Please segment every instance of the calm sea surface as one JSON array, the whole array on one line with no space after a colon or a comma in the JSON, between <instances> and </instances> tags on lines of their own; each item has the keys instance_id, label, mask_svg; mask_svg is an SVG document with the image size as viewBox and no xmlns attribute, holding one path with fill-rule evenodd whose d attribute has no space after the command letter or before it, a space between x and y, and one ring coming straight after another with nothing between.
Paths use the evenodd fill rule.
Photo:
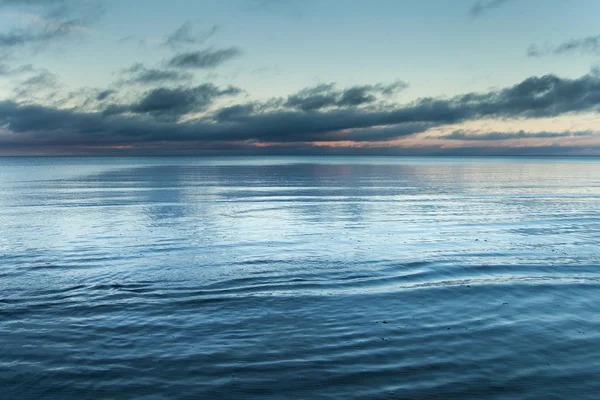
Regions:
<instances>
[{"instance_id":1,"label":"calm sea surface","mask_svg":"<svg viewBox=\"0 0 600 400\"><path fill-rule=\"evenodd\" d=\"M0 399L216 399L221 398L318 399L600 399L600 159L541 158L0 158Z\"/></svg>"}]
</instances>

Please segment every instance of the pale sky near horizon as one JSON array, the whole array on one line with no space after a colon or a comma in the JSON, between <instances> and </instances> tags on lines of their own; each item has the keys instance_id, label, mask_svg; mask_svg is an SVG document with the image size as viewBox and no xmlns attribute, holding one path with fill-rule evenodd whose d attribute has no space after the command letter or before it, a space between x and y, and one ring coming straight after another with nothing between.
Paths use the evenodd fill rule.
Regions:
<instances>
[{"instance_id":1,"label":"pale sky near horizon","mask_svg":"<svg viewBox=\"0 0 600 400\"><path fill-rule=\"evenodd\" d=\"M22 154L241 153L257 151L269 153L338 152L366 153L479 154L600 154L600 129L598 114L600 103L600 29L597 24L600 2L592 0L431 0L415 1L393 0L353 1L329 0L233 0L211 1L173 0L0 0L0 155Z\"/></svg>"}]
</instances>

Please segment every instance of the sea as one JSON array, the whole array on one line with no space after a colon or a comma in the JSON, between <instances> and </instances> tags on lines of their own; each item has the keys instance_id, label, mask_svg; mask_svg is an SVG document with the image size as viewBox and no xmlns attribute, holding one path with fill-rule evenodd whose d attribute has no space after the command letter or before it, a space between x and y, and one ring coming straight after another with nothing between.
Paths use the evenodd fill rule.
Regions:
<instances>
[{"instance_id":1,"label":"sea","mask_svg":"<svg viewBox=\"0 0 600 400\"><path fill-rule=\"evenodd\" d=\"M550 157L6 157L0 158L0 399L572 399L600 399L600 158Z\"/></svg>"}]
</instances>

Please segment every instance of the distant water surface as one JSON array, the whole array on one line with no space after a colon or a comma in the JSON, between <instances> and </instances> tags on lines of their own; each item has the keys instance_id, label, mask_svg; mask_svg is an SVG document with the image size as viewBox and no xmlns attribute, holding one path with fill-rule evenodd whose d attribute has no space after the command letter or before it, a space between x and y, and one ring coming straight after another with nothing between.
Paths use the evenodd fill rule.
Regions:
<instances>
[{"instance_id":1,"label":"distant water surface","mask_svg":"<svg viewBox=\"0 0 600 400\"><path fill-rule=\"evenodd\" d=\"M147 158L0 158L0 397L4 399L247 399L599 399L600 387L600 159L590 158L192 158L151 157Z\"/></svg>"}]
</instances>

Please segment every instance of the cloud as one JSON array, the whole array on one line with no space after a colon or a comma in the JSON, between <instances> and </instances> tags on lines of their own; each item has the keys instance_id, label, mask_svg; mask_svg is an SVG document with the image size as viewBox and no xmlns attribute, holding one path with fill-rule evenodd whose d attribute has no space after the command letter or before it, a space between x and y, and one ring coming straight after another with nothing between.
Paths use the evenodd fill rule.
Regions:
<instances>
[{"instance_id":1,"label":"cloud","mask_svg":"<svg viewBox=\"0 0 600 400\"><path fill-rule=\"evenodd\" d=\"M271 6L271 5L280 3L283 0L248 0L248 1L252 6L265 9Z\"/></svg>"},{"instance_id":2,"label":"cloud","mask_svg":"<svg viewBox=\"0 0 600 400\"><path fill-rule=\"evenodd\" d=\"M100 10L103 10L103 0L89 0L85 1L77 0L0 0L0 8L6 8L20 10L33 10L45 13L44 16L47 20L53 20L74 14L85 15L96 13Z\"/></svg>"},{"instance_id":3,"label":"cloud","mask_svg":"<svg viewBox=\"0 0 600 400\"><path fill-rule=\"evenodd\" d=\"M219 122L225 122L230 121L237 120L241 118L247 117L255 112L256 108L255 104L245 104L241 105L236 105L228 107L225 107L217 111L214 116L215 120Z\"/></svg>"},{"instance_id":4,"label":"cloud","mask_svg":"<svg viewBox=\"0 0 600 400\"><path fill-rule=\"evenodd\" d=\"M595 136L594 132L589 131L573 132L549 132L545 131L539 132L527 132L523 131L515 132L486 132L482 133L478 132L470 132L462 130L457 130L448 135L438 137L438 139L451 140L485 141L507 140L514 139L546 138L556 138L578 136Z\"/></svg>"},{"instance_id":5,"label":"cloud","mask_svg":"<svg viewBox=\"0 0 600 400\"><path fill-rule=\"evenodd\" d=\"M400 80L389 85L380 84L356 86L345 89L341 91L335 89L335 83L321 84L304 89L295 94L289 96L285 105L286 107L293 108L308 112L334 107L356 107L373 103L379 100L379 95L388 96L392 95L408 87L409 86Z\"/></svg>"},{"instance_id":6,"label":"cloud","mask_svg":"<svg viewBox=\"0 0 600 400\"><path fill-rule=\"evenodd\" d=\"M108 116L98 113L89 113L77 112L72 109L59 109L34 105L20 105L13 102L0 102L0 124L5 126L15 135L9 135L14 144L16 139L31 145L61 145L96 144L111 145L127 143L151 143L167 141L180 142L194 141L209 142L220 142L257 140L267 142L288 142L324 140L339 141L354 139L360 141L368 141L370 136L376 137L374 132L350 132L346 134L334 131L336 127L345 125L344 121L353 115L346 112L335 115L322 115L317 118L309 114L289 113L275 113L251 119L240 124L217 124L204 121L183 123L130 118L118 115ZM429 125L416 123L390 129L383 129L377 139L404 136L423 131ZM164 110L166 102L171 108L177 101L153 103L152 99L137 104L138 111Z\"/></svg>"},{"instance_id":7,"label":"cloud","mask_svg":"<svg viewBox=\"0 0 600 400\"><path fill-rule=\"evenodd\" d=\"M30 0L19 1L13 0L0 1L0 7L11 7L19 10L23 8L34 8L35 13L11 12L6 15L19 18L23 25L0 33L0 49L4 52L28 47L37 51L46 49L48 45L70 37L79 36L88 32L87 27L103 13L102 3L90 2L62 1L56 0L52 1Z\"/></svg>"},{"instance_id":8,"label":"cloud","mask_svg":"<svg viewBox=\"0 0 600 400\"><path fill-rule=\"evenodd\" d=\"M111 89L107 89L109 90L105 90L101 91L97 94L95 99L98 101L103 101L105 100L112 95L116 93L116 91Z\"/></svg>"},{"instance_id":9,"label":"cloud","mask_svg":"<svg viewBox=\"0 0 600 400\"><path fill-rule=\"evenodd\" d=\"M7 48L20 47L26 45L38 45L65 37L72 33L74 26L77 26L75 21L69 21L56 25L47 25L41 29L25 29L19 28L13 29L5 33L0 33L0 48Z\"/></svg>"},{"instance_id":10,"label":"cloud","mask_svg":"<svg viewBox=\"0 0 600 400\"><path fill-rule=\"evenodd\" d=\"M347 131L340 131L327 134L321 136L320 140L329 141L342 141L365 142L380 142L393 140L425 132L431 128L432 128L438 125L434 123L413 122L415 123L404 123L388 127L380 127L361 129L355 129Z\"/></svg>"},{"instance_id":11,"label":"cloud","mask_svg":"<svg viewBox=\"0 0 600 400\"><path fill-rule=\"evenodd\" d=\"M122 83L137 84L150 84L174 82L190 81L193 77L193 75L187 72L172 70L149 68L140 63L137 63L132 66L123 70L123 73L129 77L122 81Z\"/></svg>"},{"instance_id":12,"label":"cloud","mask_svg":"<svg viewBox=\"0 0 600 400\"><path fill-rule=\"evenodd\" d=\"M0 0L0 5L17 5L22 6L20 5L37 6L51 6L59 4L61 5L67 3L72 3L77 2L74 0Z\"/></svg>"},{"instance_id":13,"label":"cloud","mask_svg":"<svg viewBox=\"0 0 600 400\"><path fill-rule=\"evenodd\" d=\"M36 71L35 70L35 69L31 64L23 65L13 68L9 66L10 65L4 63L0 63L0 76L13 76Z\"/></svg>"},{"instance_id":14,"label":"cloud","mask_svg":"<svg viewBox=\"0 0 600 400\"><path fill-rule=\"evenodd\" d=\"M291 0L245 0L245 7L246 11L257 12L264 12L273 13L297 20L304 18L304 14L313 6L314 0L305 0L301 1Z\"/></svg>"},{"instance_id":15,"label":"cloud","mask_svg":"<svg viewBox=\"0 0 600 400\"><path fill-rule=\"evenodd\" d=\"M408 118L418 118L422 120L449 122L487 117L531 118L557 116L563 114L598 110L600 103L600 71L594 71L577 79L561 78L555 75L546 75L539 77L531 77L509 88L482 93L471 93L446 99L427 98L421 99L402 109L391 114L404 115Z\"/></svg>"},{"instance_id":16,"label":"cloud","mask_svg":"<svg viewBox=\"0 0 600 400\"><path fill-rule=\"evenodd\" d=\"M370 86L355 86L344 91L336 104L343 107L347 106L352 107L375 102L378 98L374 95L377 91L376 87Z\"/></svg>"},{"instance_id":17,"label":"cloud","mask_svg":"<svg viewBox=\"0 0 600 400\"><path fill-rule=\"evenodd\" d=\"M216 111L212 116L213 119L218 122L233 122L238 121L244 118L250 117L253 115L264 114L278 110L281 110L284 104L284 99L274 98L264 102L252 102L224 107Z\"/></svg>"},{"instance_id":18,"label":"cloud","mask_svg":"<svg viewBox=\"0 0 600 400\"><path fill-rule=\"evenodd\" d=\"M51 100L56 95L56 91L60 85L58 80L58 76L46 70L41 70L34 75L27 78L19 83L14 87L13 92L15 98L23 101L30 102L46 97Z\"/></svg>"},{"instance_id":19,"label":"cloud","mask_svg":"<svg viewBox=\"0 0 600 400\"><path fill-rule=\"evenodd\" d=\"M11 146L39 147L50 146L83 146L148 145L159 142L184 149L190 146L176 143L187 142L209 147L219 143L226 143L233 148L262 143L278 146L282 143L302 143L307 147L313 142L354 142L364 146L384 146L386 141L407 138L435 127L488 118L509 118L513 119L549 117L575 113L598 111L600 104L600 74L594 71L576 79L562 78L552 75L530 78L507 88L481 93L470 93L448 98L425 98L391 109L373 106L368 108L347 107L331 108L308 112L286 107L285 101L273 100L268 106L258 103L240 104L217 109L201 118L182 122L180 117L188 113L210 110L218 98L237 95L241 90L233 87L219 88L209 83L191 88L161 88L150 90L130 104L109 104L103 112L81 112L76 110L21 104L8 101L0 102L0 126L13 135L0 135L0 146L10 141ZM457 132L444 139L459 140L500 140L527 136L532 138L577 136L581 134L543 132L535 134L518 133L509 135L495 132L473 138L470 132ZM326 85L320 92L329 93L333 88ZM384 86L372 85L382 92ZM336 90L340 95L347 90Z\"/></svg>"},{"instance_id":20,"label":"cloud","mask_svg":"<svg viewBox=\"0 0 600 400\"><path fill-rule=\"evenodd\" d=\"M57 81L57 76L47 71L44 71L25 80L22 84L23 85L34 87L36 88L43 87L55 86Z\"/></svg>"},{"instance_id":21,"label":"cloud","mask_svg":"<svg viewBox=\"0 0 600 400\"><path fill-rule=\"evenodd\" d=\"M193 25L189 22L186 22L170 35L165 38L164 45L176 50L184 46L194 45L203 43L215 34L219 29L217 25L213 25L209 31L198 34L194 34L192 29Z\"/></svg>"},{"instance_id":22,"label":"cloud","mask_svg":"<svg viewBox=\"0 0 600 400\"><path fill-rule=\"evenodd\" d=\"M289 96L287 102L285 103L286 107L299 109L303 111L315 111L320 109L334 106L336 104L339 94L334 91L335 84L322 84L312 87L303 89L296 94Z\"/></svg>"},{"instance_id":23,"label":"cloud","mask_svg":"<svg viewBox=\"0 0 600 400\"><path fill-rule=\"evenodd\" d=\"M168 66L174 68L201 69L209 69L214 68L242 54L241 50L235 47L230 47L232 48L214 50L210 49L192 52L182 53L175 56L167 63Z\"/></svg>"},{"instance_id":24,"label":"cloud","mask_svg":"<svg viewBox=\"0 0 600 400\"><path fill-rule=\"evenodd\" d=\"M31 105L26 106L0 100L0 124L11 130L11 135L0 134L0 151L4 154L96 154L106 152L113 153L150 154L196 154L205 152L219 154L321 154L396 155L400 154L421 155L477 155L496 154L500 155L531 154L600 154L600 145L596 142L582 146L575 143L559 145L554 144L542 146L532 143L517 147L503 147L469 144L459 147L444 146L440 143L431 144L423 143L416 147L389 146L385 142L378 144L369 139L356 146L315 146L311 142L277 141L286 134L273 137L269 146L254 146L258 142L251 137L260 137L259 131L237 130L205 123L171 123L118 117L106 118L98 113L79 113L72 111ZM335 134L328 132L321 136L310 133L305 134L305 139L320 138L339 140L343 145L343 135L336 139ZM266 137L261 139L261 143L270 143Z\"/></svg>"},{"instance_id":25,"label":"cloud","mask_svg":"<svg viewBox=\"0 0 600 400\"><path fill-rule=\"evenodd\" d=\"M129 113L138 114L146 114L165 119L176 119L190 112L197 112L205 110L213 103L216 98L226 96L231 96L241 93L240 89L233 87L229 87L225 89L220 89L211 83L207 83L191 88L182 87L174 88L167 88L163 87L154 89L147 92L143 95L141 99L133 104L125 105L109 105L104 111L105 116Z\"/></svg>"},{"instance_id":26,"label":"cloud","mask_svg":"<svg viewBox=\"0 0 600 400\"><path fill-rule=\"evenodd\" d=\"M491 10L500 7L511 0L479 0L469 9L469 14L471 18L478 18L486 13Z\"/></svg>"},{"instance_id":27,"label":"cloud","mask_svg":"<svg viewBox=\"0 0 600 400\"><path fill-rule=\"evenodd\" d=\"M600 35L595 36L591 36L579 39L573 39L556 46L551 46L547 45L543 46L536 45L532 45L528 48L527 53L528 57L540 57L550 55L561 55L573 53L589 54L600 55Z\"/></svg>"},{"instance_id":28,"label":"cloud","mask_svg":"<svg viewBox=\"0 0 600 400\"><path fill-rule=\"evenodd\" d=\"M134 43L140 46L145 47L147 43L147 41L145 38L139 37L135 35L128 35L118 40L118 44Z\"/></svg>"}]
</instances>

